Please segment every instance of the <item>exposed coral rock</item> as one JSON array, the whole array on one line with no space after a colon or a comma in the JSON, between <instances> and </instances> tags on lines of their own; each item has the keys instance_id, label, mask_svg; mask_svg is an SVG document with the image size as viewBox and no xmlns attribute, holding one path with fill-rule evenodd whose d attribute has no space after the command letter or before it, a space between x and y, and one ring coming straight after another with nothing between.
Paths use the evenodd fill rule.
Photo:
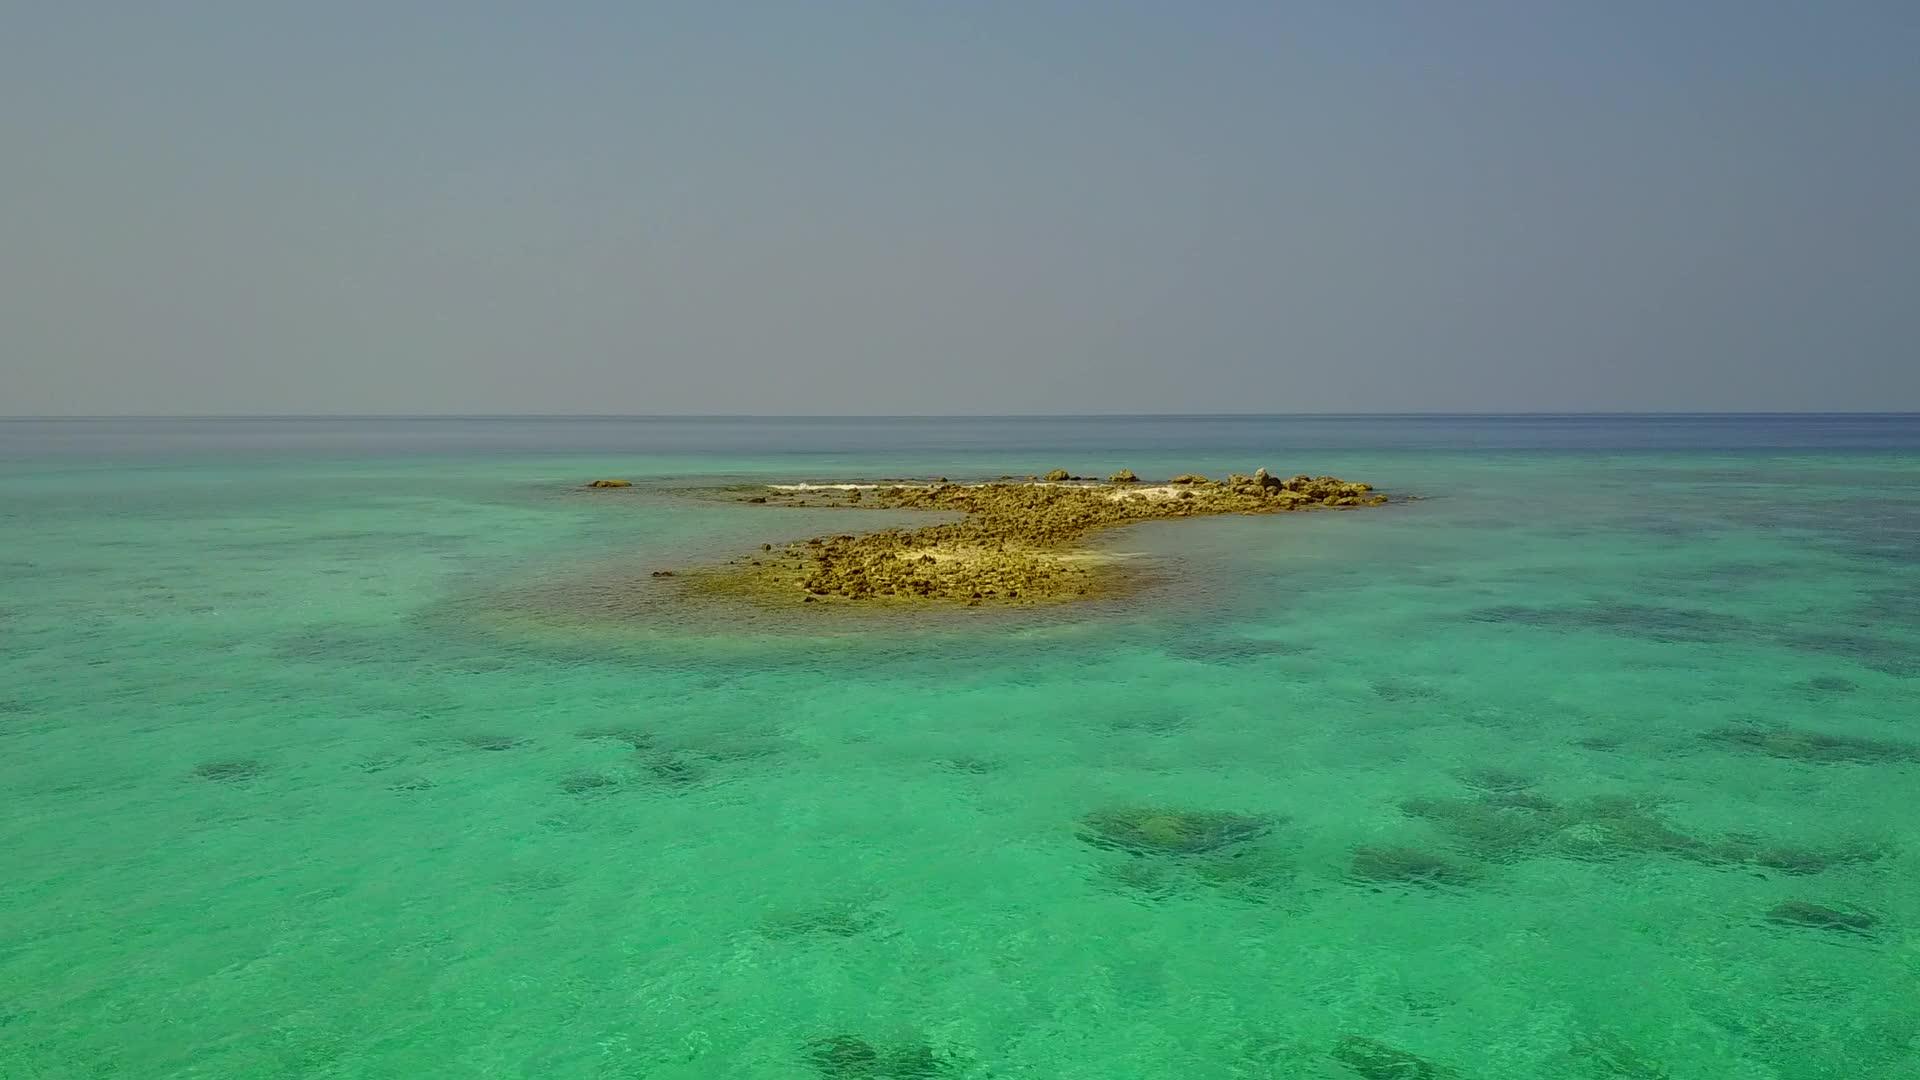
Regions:
<instances>
[{"instance_id":1,"label":"exposed coral rock","mask_svg":"<svg viewBox=\"0 0 1920 1080\"><path fill-rule=\"evenodd\" d=\"M587 486L591 488L624 488L632 486L631 481L623 479L597 479L590 482Z\"/></svg>"},{"instance_id":2,"label":"exposed coral rock","mask_svg":"<svg viewBox=\"0 0 1920 1080\"><path fill-rule=\"evenodd\" d=\"M1070 479L1071 475L1068 470L1056 468L1046 473L1042 479L1048 482L1062 482Z\"/></svg>"},{"instance_id":3,"label":"exposed coral rock","mask_svg":"<svg viewBox=\"0 0 1920 1080\"><path fill-rule=\"evenodd\" d=\"M1135 483L1139 480L1138 476L1129 469L1122 468L1109 477L1109 483Z\"/></svg>"},{"instance_id":4,"label":"exposed coral rock","mask_svg":"<svg viewBox=\"0 0 1920 1080\"><path fill-rule=\"evenodd\" d=\"M1367 485L1301 475L1284 482L1262 473L1220 484L1195 481L1179 487L1146 487L1125 470L1110 484L1063 485L1052 479L1066 473L1056 468L1047 483L791 485L774 487L752 498L775 504L945 511L965 515L961 521L915 529L887 529L863 535L824 536L770 550L766 558L743 557L725 567L692 575L694 589L778 602L853 601L948 602L967 606L1068 600L1097 595L1120 577L1079 547L1090 532L1135 521L1235 513L1251 514L1384 503Z\"/></svg>"}]
</instances>

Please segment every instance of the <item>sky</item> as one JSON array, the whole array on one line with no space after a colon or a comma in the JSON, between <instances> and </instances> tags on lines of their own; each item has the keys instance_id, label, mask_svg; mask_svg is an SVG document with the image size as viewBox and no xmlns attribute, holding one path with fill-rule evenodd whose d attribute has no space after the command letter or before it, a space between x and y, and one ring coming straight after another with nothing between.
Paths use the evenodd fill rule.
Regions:
<instances>
[{"instance_id":1,"label":"sky","mask_svg":"<svg viewBox=\"0 0 1920 1080\"><path fill-rule=\"evenodd\" d=\"M1066 3L498 3L0 2L0 414L841 414L1920 410L1920 2L1832 2Z\"/></svg>"}]
</instances>

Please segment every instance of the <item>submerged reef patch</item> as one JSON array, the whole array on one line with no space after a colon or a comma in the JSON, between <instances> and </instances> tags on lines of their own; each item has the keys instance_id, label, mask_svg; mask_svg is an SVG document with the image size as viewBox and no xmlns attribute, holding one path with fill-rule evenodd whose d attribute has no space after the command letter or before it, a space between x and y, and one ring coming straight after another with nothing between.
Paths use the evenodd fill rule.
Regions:
<instances>
[{"instance_id":1,"label":"submerged reef patch","mask_svg":"<svg viewBox=\"0 0 1920 1080\"><path fill-rule=\"evenodd\" d=\"M1702 738L1709 742L1737 751L1811 763L1842 763L1869 764L1920 761L1920 745L1790 728L1726 727L1705 733Z\"/></svg>"},{"instance_id":2,"label":"submerged reef patch","mask_svg":"<svg viewBox=\"0 0 1920 1080\"><path fill-rule=\"evenodd\" d=\"M1658 811L1657 802L1629 796L1597 796L1581 801L1564 816L1562 826L1555 836L1555 854L1585 862L1608 862L1630 857L1665 856L1701 863L1722 862L1706 841L1672 827Z\"/></svg>"},{"instance_id":3,"label":"submerged reef patch","mask_svg":"<svg viewBox=\"0 0 1920 1080\"><path fill-rule=\"evenodd\" d=\"M193 768L193 774L201 779L225 783L241 783L255 779L264 774L267 768L264 763L253 759L230 759L203 763Z\"/></svg>"},{"instance_id":4,"label":"submerged reef patch","mask_svg":"<svg viewBox=\"0 0 1920 1080\"><path fill-rule=\"evenodd\" d=\"M486 733L476 733L459 736L457 741L468 748L481 751L500 752L519 748L528 744L530 740L524 737Z\"/></svg>"},{"instance_id":5,"label":"submerged reef patch","mask_svg":"<svg viewBox=\"0 0 1920 1080\"><path fill-rule=\"evenodd\" d=\"M1084 817L1077 835L1088 845L1143 855L1189 856L1211 853L1264 836L1273 824L1271 818L1239 814L1135 807L1097 811Z\"/></svg>"},{"instance_id":6,"label":"submerged reef patch","mask_svg":"<svg viewBox=\"0 0 1920 1080\"><path fill-rule=\"evenodd\" d=\"M620 786L619 780L607 774L583 771L569 774L560 781L560 788L566 794L580 796L589 796L609 793Z\"/></svg>"},{"instance_id":7,"label":"submerged reef patch","mask_svg":"<svg viewBox=\"0 0 1920 1080\"><path fill-rule=\"evenodd\" d=\"M1371 1038L1348 1034L1341 1038L1330 1053L1331 1057L1366 1080L1440 1080L1451 1075L1450 1071L1422 1057Z\"/></svg>"},{"instance_id":8,"label":"submerged reef patch","mask_svg":"<svg viewBox=\"0 0 1920 1080\"><path fill-rule=\"evenodd\" d=\"M710 770L706 765L672 749L641 752L638 759L639 766L645 775L653 781L671 788L691 788L708 780Z\"/></svg>"},{"instance_id":9,"label":"submerged reef patch","mask_svg":"<svg viewBox=\"0 0 1920 1080\"><path fill-rule=\"evenodd\" d=\"M1453 774L1460 782L1479 791L1493 793L1509 793L1526 791L1536 786L1532 777L1496 767L1475 767L1457 770Z\"/></svg>"},{"instance_id":10,"label":"submerged reef patch","mask_svg":"<svg viewBox=\"0 0 1920 1080\"><path fill-rule=\"evenodd\" d=\"M1435 853L1408 846L1365 846L1354 850L1346 878L1354 884L1373 886L1411 886L1429 889L1470 886L1478 883L1482 876L1478 868Z\"/></svg>"},{"instance_id":11,"label":"submerged reef patch","mask_svg":"<svg viewBox=\"0 0 1920 1080\"><path fill-rule=\"evenodd\" d=\"M1671 1080L1671 1074L1664 1066L1650 1059L1628 1042L1609 1033L1576 1032L1569 1040L1569 1057L1594 1076L1627 1080Z\"/></svg>"},{"instance_id":12,"label":"submerged reef patch","mask_svg":"<svg viewBox=\"0 0 1920 1080\"><path fill-rule=\"evenodd\" d=\"M1136 899L1160 901L1198 889L1208 889L1245 901L1262 902L1293 880L1294 866L1284 854L1261 845L1277 819L1271 817L1212 811L1195 811L1148 807L1124 807L1097 811L1082 818L1076 835L1089 846L1132 856L1099 868L1102 885Z\"/></svg>"},{"instance_id":13,"label":"submerged reef patch","mask_svg":"<svg viewBox=\"0 0 1920 1080\"><path fill-rule=\"evenodd\" d=\"M1251 637L1218 636L1185 640L1165 648L1168 655L1184 660L1224 667L1264 664L1276 657L1300 656L1313 651L1313 645L1290 641Z\"/></svg>"},{"instance_id":14,"label":"submerged reef patch","mask_svg":"<svg viewBox=\"0 0 1920 1080\"><path fill-rule=\"evenodd\" d=\"M1817 874L1840 867L1869 864L1886 856L1885 846L1855 841L1824 847L1804 847L1736 831L1716 840L1690 834L1665 820L1656 801L1624 795L1597 795L1566 804L1524 786L1486 788L1471 797L1413 797L1398 804L1403 814L1435 827L1451 850L1483 864L1509 864L1531 859L1557 857L1581 862L1606 863L1632 858L1665 857L1709 867L1739 868L1797 876ZM1461 775L1471 785L1517 783L1520 778L1483 769Z\"/></svg>"},{"instance_id":15,"label":"submerged reef patch","mask_svg":"<svg viewBox=\"0 0 1920 1080\"><path fill-rule=\"evenodd\" d=\"M653 745L655 737L651 732L636 728L590 728L575 733L578 738L586 740L601 740L622 742L637 750L645 750Z\"/></svg>"},{"instance_id":16,"label":"submerged reef patch","mask_svg":"<svg viewBox=\"0 0 1920 1080\"><path fill-rule=\"evenodd\" d=\"M1507 804L1498 799L1483 798L1416 798L1403 801L1400 809L1409 816L1427 821L1439 829L1456 849L1472 857L1494 863L1512 863L1536 854L1561 826L1558 814L1552 810L1541 811L1532 807Z\"/></svg>"},{"instance_id":17,"label":"submerged reef patch","mask_svg":"<svg viewBox=\"0 0 1920 1080\"><path fill-rule=\"evenodd\" d=\"M1827 631L1794 635L1783 637L1779 643L1797 651L1842 657L1869 669L1900 677L1920 676L1920 643L1899 640L1888 636L1875 636L1838 631Z\"/></svg>"},{"instance_id":18,"label":"submerged reef patch","mask_svg":"<svg viewBox=\"0 0 1920 1080\"><path fill-rule=\"evenodd\" d=\"M906 1042L880 1046L858 1036L841 1034L813 1040L806 1045L806 1057L817 1073L826 1080L931 1080L951 1073L951 1066L933 1047L921 1042Z\"/></svg>"},{"instance_id":19,"label":"submerged reef patch","mask_svg":"<svg viewBox=\"0 0 1920 1080\"><path fill-rule=\"evenodd\" d=\"M814 937L849 938L871 931L882 925L882 918L877 912L864 906L850 903L836 902L809 909L774 913L761 920L760 933L773 940L794 940Z\"/></svg>"},{"instance_id":20,"label":"submerged reef patch","mask_svg":"<svg viewBox=\"0 0 1920 1080\"><path fill-rule=\"evenodd\" d=\"M1626 635L1664 642L1713 643L1731 640L1751 630L1746 621L1734 616L1710 611L1626 603L1598 602L1546 607L1506 605L1475 610L1470 617L1479 622L1528 626L1561 631L1585 631Z\"/></svg>"},{"instance_id":21,"label":"submerged reef patch","mask_svg":"<svg viewBox=\"0 0 1920 1080\"><path fill-rule=\"evenodd\" d=\"M1808 848L1771 841L1745 833L1731 833L1713 847L1713 853L1723 861L1795 876L1813 875L1841 867L1870 864L1884 858L1888 850L1882 846L1855 842L1828 848Z\"/></svg>"},{"instance_id":22,"label":"submerged reef patch","mask_svg":"<svg viewBox=\"0 0 1920 1080\"><path fill-rule=\"evenodd\" d=\"M1790 900L1777 905L1765 914L1766 921L1775 925L1813 929L1842 933L1867 935L1873 933L1880 923L1879 918L1871 913L1855 907L1837 908L1802 900Z\"/></svg>"}]
</instances>

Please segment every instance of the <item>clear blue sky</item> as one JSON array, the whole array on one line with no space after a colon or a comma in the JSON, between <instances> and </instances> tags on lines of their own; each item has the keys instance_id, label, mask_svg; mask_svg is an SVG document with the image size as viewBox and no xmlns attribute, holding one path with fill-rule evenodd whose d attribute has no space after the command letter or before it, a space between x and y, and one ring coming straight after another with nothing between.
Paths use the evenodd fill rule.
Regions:
<instances>
[{"instance_id":1,"label":"clear blue sky","mask_svg":"<svg viewBox=\"0 0 1920 1080\"><path fill-rule=\"evenodd\" d=\"M0 413L904 412L1920 409L1920 3L1914 3L804 3L0 3Z\"/></svg>"}]
</instances>

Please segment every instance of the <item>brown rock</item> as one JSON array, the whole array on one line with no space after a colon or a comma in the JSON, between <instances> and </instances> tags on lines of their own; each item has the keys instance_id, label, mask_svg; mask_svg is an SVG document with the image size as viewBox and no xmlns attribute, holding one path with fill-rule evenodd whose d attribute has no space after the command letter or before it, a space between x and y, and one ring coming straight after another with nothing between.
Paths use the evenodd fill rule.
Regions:
<instances>
[{"instance_id":1,"label":"brown rock","mask_svg":"<svg viewBox=\"0 0 1920 1080\"><path fill-rule=\"evenodd\" d=\"M1370 489L1331 478L1300 478L1299 491L1272 478L1235 476L1219 485L1187 473L1178 498L1114 498L1114 488L1013 482L970 485L897 486L868 490L858 506L880 509L926 509L958 514L961 520L913 529L892 528L861 535L842 533L781 546L759 566L742 561L694 576L693 588L790 603L794 596L864 601L1029 604L1099 595L1101 583L1124 581L1118 572L1072 555L1090 532L1137 521L1231 513L1268 513L1362 503L1356 493Z\"/></svg>"}]
</instances>

